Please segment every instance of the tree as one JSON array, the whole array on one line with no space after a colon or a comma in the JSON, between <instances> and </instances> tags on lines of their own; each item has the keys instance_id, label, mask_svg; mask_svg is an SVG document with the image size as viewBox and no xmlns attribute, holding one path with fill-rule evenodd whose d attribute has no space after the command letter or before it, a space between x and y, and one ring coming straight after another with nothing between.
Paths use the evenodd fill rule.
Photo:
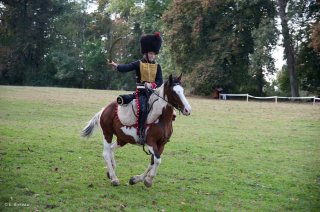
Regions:
<instances>
[{"instance_id":1,"label":"tree","mask_svg":"<svg viewBox=\"0 0 320 212\"><path fill-rule=\"evenodd\" d=\"M117 54L115 59L119 62L124 63L139 59L141 56L139 41L142 34L147 33L147 34L160 31L164 39L165 39L163 31L163 23L161 19L164 12L167 8L171 0L156 1L152 0L137 1L133 0L111 0L108 5L101 1L100 8L114 15L115 19L113 21L111 37L116 38L120 36L126 38L123 39L122 48L116 48ZM162 65L162 70L164 71L164 75L168 75L167 72L171 70L170 58L163 53L167 52L166 47L166 40L165 40L158 58L158 62ZM125 73L127 79L135 79L133 73Z\"/></svg>"},{"instance_id":2,"label":"tree","mask_svg":"<svg viewBox=\"0 0 320 212\"><path fill-rule=\"evenodd\" d=\"M49 35L51 31L51 24L56 14L60 13L61 11L60 3L58 1L48 0L1 0L0 3L2 4L1 11L1 20L0 24L1 38L1 56L0 61L3 67L7 67L1 71L0 81L4 83L17 84L27 84L42 83L44 74L41 68L44 64L45 58L50 42Z\"/></svg>"},{"instance_id":3,"label":"tree","mask_svg":"<svg viewBox=\"0 0 320 212\"><path fill-rule=\"evenodd\" d=\"M56 18L54 24L54 33L55 41L51 47L48 56L55 65L56 72L54 76L60 86L87 88L108 89L129 89L128 83L120 83L126 81L132 84L130 80L127 80L112 70L107 64L107 57L110 45L113 40L112 35L112 31L115 27L112 26L112 22L110 18L110 14L105 13L101 5L96 12L88 13L86 9L89 1L83 1L81 2L69 2L65 7L65 12Z\"/></svg>"},{"instance_id":4,"label":"tree","mask_svg":"<svg viewBox=\"0 0 320 212\"><path fill-rule=\"evenodd\" d=\"M313 50L319 54L320 52L320 22L314 24L312 30L311 41L310 45L313 49Z\"/></svg>"},{"instance_id":5,"label":"tree","mask_svg":"<svg viewBox=\"0 0 320 212\"><path fill-rule=\"evenodd\" d=\"M263 89L267 84L266 78L275 73L274 60L271 53L277 41L276 40L278 33L276 29L275 22L273 17L267 17L263 19L259 25L259 27L253 30L252 34L254 42L254 52L249 56L251 57L250 64L250 70L252 77L253 75L253 80L252 85L255 85L256 89L256 94L260 96L264 95Z\"/></svg>"},{"instance_id":6,"label":"tree","mask_svg":"<svg viewBox=\"0 0 320 212\"><path fill-rule=\"evenodd\" d=\"M320 55L315 53L314 49L309 47L306 42L302 44L304 45L300 46L301 50L299 51L297 63L297 67L299 80L301 89L306 91L314 95L320 95Z\"/></svg>"},{"instance_id":7,"label":"tree","mask_svg":"<svg viewBox=\"0 0 320 212\"><path fill-rule=\"evenodd\" d=\"M251 89L253 75L248 70L252 61L250 57L254 52L254 45L253 31L259 28L260 24L265 18L271 18L275 15L273 1L241 1L227 0L229 1L215 0L204 1L196 0L183 1L181 0L174 0L170 10L163 17L167 30L166 35L173 58L176 65L182 72L190 74L189 83L201 94L209 95L214 87L220 87L222 86L230 91L247 92ZM267 64L261 64L258 71ZM265 41L264 45L272 45ZM267 52L271 48L266 48Z\"/></svg>"},{"instance_id":8,"label":"tree","mask_svg":"<svg viewBox=\"0 0 320 212\"><path fill-rule=\"evenodd\" d=\"M280 91L280 95L285 96L291 95L289 94L291 93L290 84L289 75L287 73L287 67L285 66L283 66L281 70L277 73L277 86L279 87Z\"/></svg>"},{"instance_id":9,"label":"tree","mask_svg":"<svg viewBox=\"0 0 320 212\"><path fill-rule=\"evenodd\" d=\"M295 54L293 44L292 37L289 30L288 23L288 17L286 11L286 9L288 1L286 0L278 0L279 8L279 14L281 21L283 40L285 56L287 63L289 78L290 79L291 95L293 97L298 97L299 95L298 83L297 78L295 62Z\"/></svg>"},{"instance_id":10,"label":"tree","mask_svg":"<svg viewBox=\"0 0 320 212\"><path fill-rule=\"evenodd\" d=\"M297 70L300 86L304 90L311 94L316 95L320 95L320 23L320 3L315 1L305 1L302 8L301 3L294 7L299 9L293 9L297 15L295 17L296 22L298 22L299 30L295 39L299 41L297 47Z\"/></svg>"},{"instance_id":11,"label":"tree","mask_svg":"<svg viewBox=\"0 0 320 212\"><path fill-rule=\"evenodd\" d=\"M0 0L0 84L38 85L50 85L74 87L108 89L133 89L135 82L134 72L123 74L113 71L105 62L110 52L110 47L116 38L124 37L114 48L114 60L123 64L141 58L139 41L141 34L161 31L164 41L158 61L162 66L165 78L169 73L184 72L184 82L190 90L197 94L209 95L215 87L223 87L226 92L243 92L264 95L264 88L269 87L265 77L274 73L274 62L271 56L277 34L274 18L278 11L281 16L284 43L291 85L292 95L297 96L299 91L297 87L315 94L319 91L319 67L320 53L319 40L320 24L319 3L314 0L257 0L251 1L229 0L164 0L160 1L148 0L98 0L98 9L91 13L87 12L88 5L94 0Z\"/></svg>"}]
</instances>

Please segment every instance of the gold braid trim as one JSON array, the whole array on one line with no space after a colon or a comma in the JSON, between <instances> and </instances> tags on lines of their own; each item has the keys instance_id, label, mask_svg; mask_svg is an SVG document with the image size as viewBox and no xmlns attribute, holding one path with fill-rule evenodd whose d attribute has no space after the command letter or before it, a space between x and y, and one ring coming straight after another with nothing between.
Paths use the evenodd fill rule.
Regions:
<instances>
[{"instance_id":1,"label":"gold braid trim","mask_svg":"<svg viewBox=\"0 0 320 212\"><path fill-rule=\"evenodd\" d=\"M156 75L157 71L157 68L158 64L157 63L153 64L149 63L144 63L140 61L140 67L141 83L146 82L152 83L155 82Z\"/></svg>"}]
</instances>

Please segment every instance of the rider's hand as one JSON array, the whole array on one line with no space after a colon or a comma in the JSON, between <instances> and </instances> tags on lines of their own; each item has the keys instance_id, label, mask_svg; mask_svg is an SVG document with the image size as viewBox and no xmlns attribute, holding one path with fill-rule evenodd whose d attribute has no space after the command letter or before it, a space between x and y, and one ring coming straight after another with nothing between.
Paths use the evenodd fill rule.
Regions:
<instances>
[{"instance_id":1,"label":"rider's hand","mask_svg":"<svg viewBox=\"0 0 320 212\"><path fill-rule=\"evenodd\" d=\"M145 86L149 89L155 89L156 88L156 84L155 83L151 83L145 82Z\"/></svg>"},{"instance_id":2,"label":"rider's hand","mask_svg":"<svg viewBox=\"0 0 320 212\"><path fill-rule=\"evenodd\" d=\"M114 70L116 70L118 65L118 64L113 61L108 60L108 64L112 66Z\"/></svg>"}]
</instances>

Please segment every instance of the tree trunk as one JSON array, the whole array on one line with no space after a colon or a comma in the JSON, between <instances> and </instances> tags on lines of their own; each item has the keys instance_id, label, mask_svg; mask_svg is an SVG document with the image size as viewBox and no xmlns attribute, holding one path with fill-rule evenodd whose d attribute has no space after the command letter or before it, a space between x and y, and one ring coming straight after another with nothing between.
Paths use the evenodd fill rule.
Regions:
<instances>
[{"instance_id":1,"label":"tree trunk","mask_svg":"<svg viewBox=\"0 0 320 212\"><path fill-rule=\"evenodd\" d=\"M263 92L264 80L263 69L261 68L259 68L256 74L257 88L256 86L257 90L259 96L263 96Z\"/></svg>"},{"instance_id":2,"label":"tree trunk","mask_svg":"<svg viewBox=\"0 0 320 212\"><path fill-rule=\"evenodd\" d=\"M299 92L296 73L295 66L295 59L294 50L292 42L292 38L289 31L288 22L288 18L286 12L287 0L278 0L279 6L279 13L281 21L283 39L284 45L284 49L286 57L287 63L290 82L291 92L291 96L293 97L297 97L299 96Z\"/></svg>"}]
</instances>

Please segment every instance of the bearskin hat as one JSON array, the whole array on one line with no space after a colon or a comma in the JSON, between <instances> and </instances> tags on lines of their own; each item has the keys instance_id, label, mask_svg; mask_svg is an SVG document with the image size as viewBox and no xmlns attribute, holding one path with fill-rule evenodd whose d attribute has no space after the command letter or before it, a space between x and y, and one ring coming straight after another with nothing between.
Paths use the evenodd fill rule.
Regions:
<instances>
[{"instance_id":1,"label":"bearskin hat","mask_svg":"<svg viewBox=\"0 0 320 212\"><path fill-rule=\"evenodd\" d=\"M154 34L142 35L140 40L141 46L141 53L144 54L150 52L154 52L157 54L158 54L161 47L162 41L162 39L159 32L155 32Z\"/></svg>"}]
</instances>

